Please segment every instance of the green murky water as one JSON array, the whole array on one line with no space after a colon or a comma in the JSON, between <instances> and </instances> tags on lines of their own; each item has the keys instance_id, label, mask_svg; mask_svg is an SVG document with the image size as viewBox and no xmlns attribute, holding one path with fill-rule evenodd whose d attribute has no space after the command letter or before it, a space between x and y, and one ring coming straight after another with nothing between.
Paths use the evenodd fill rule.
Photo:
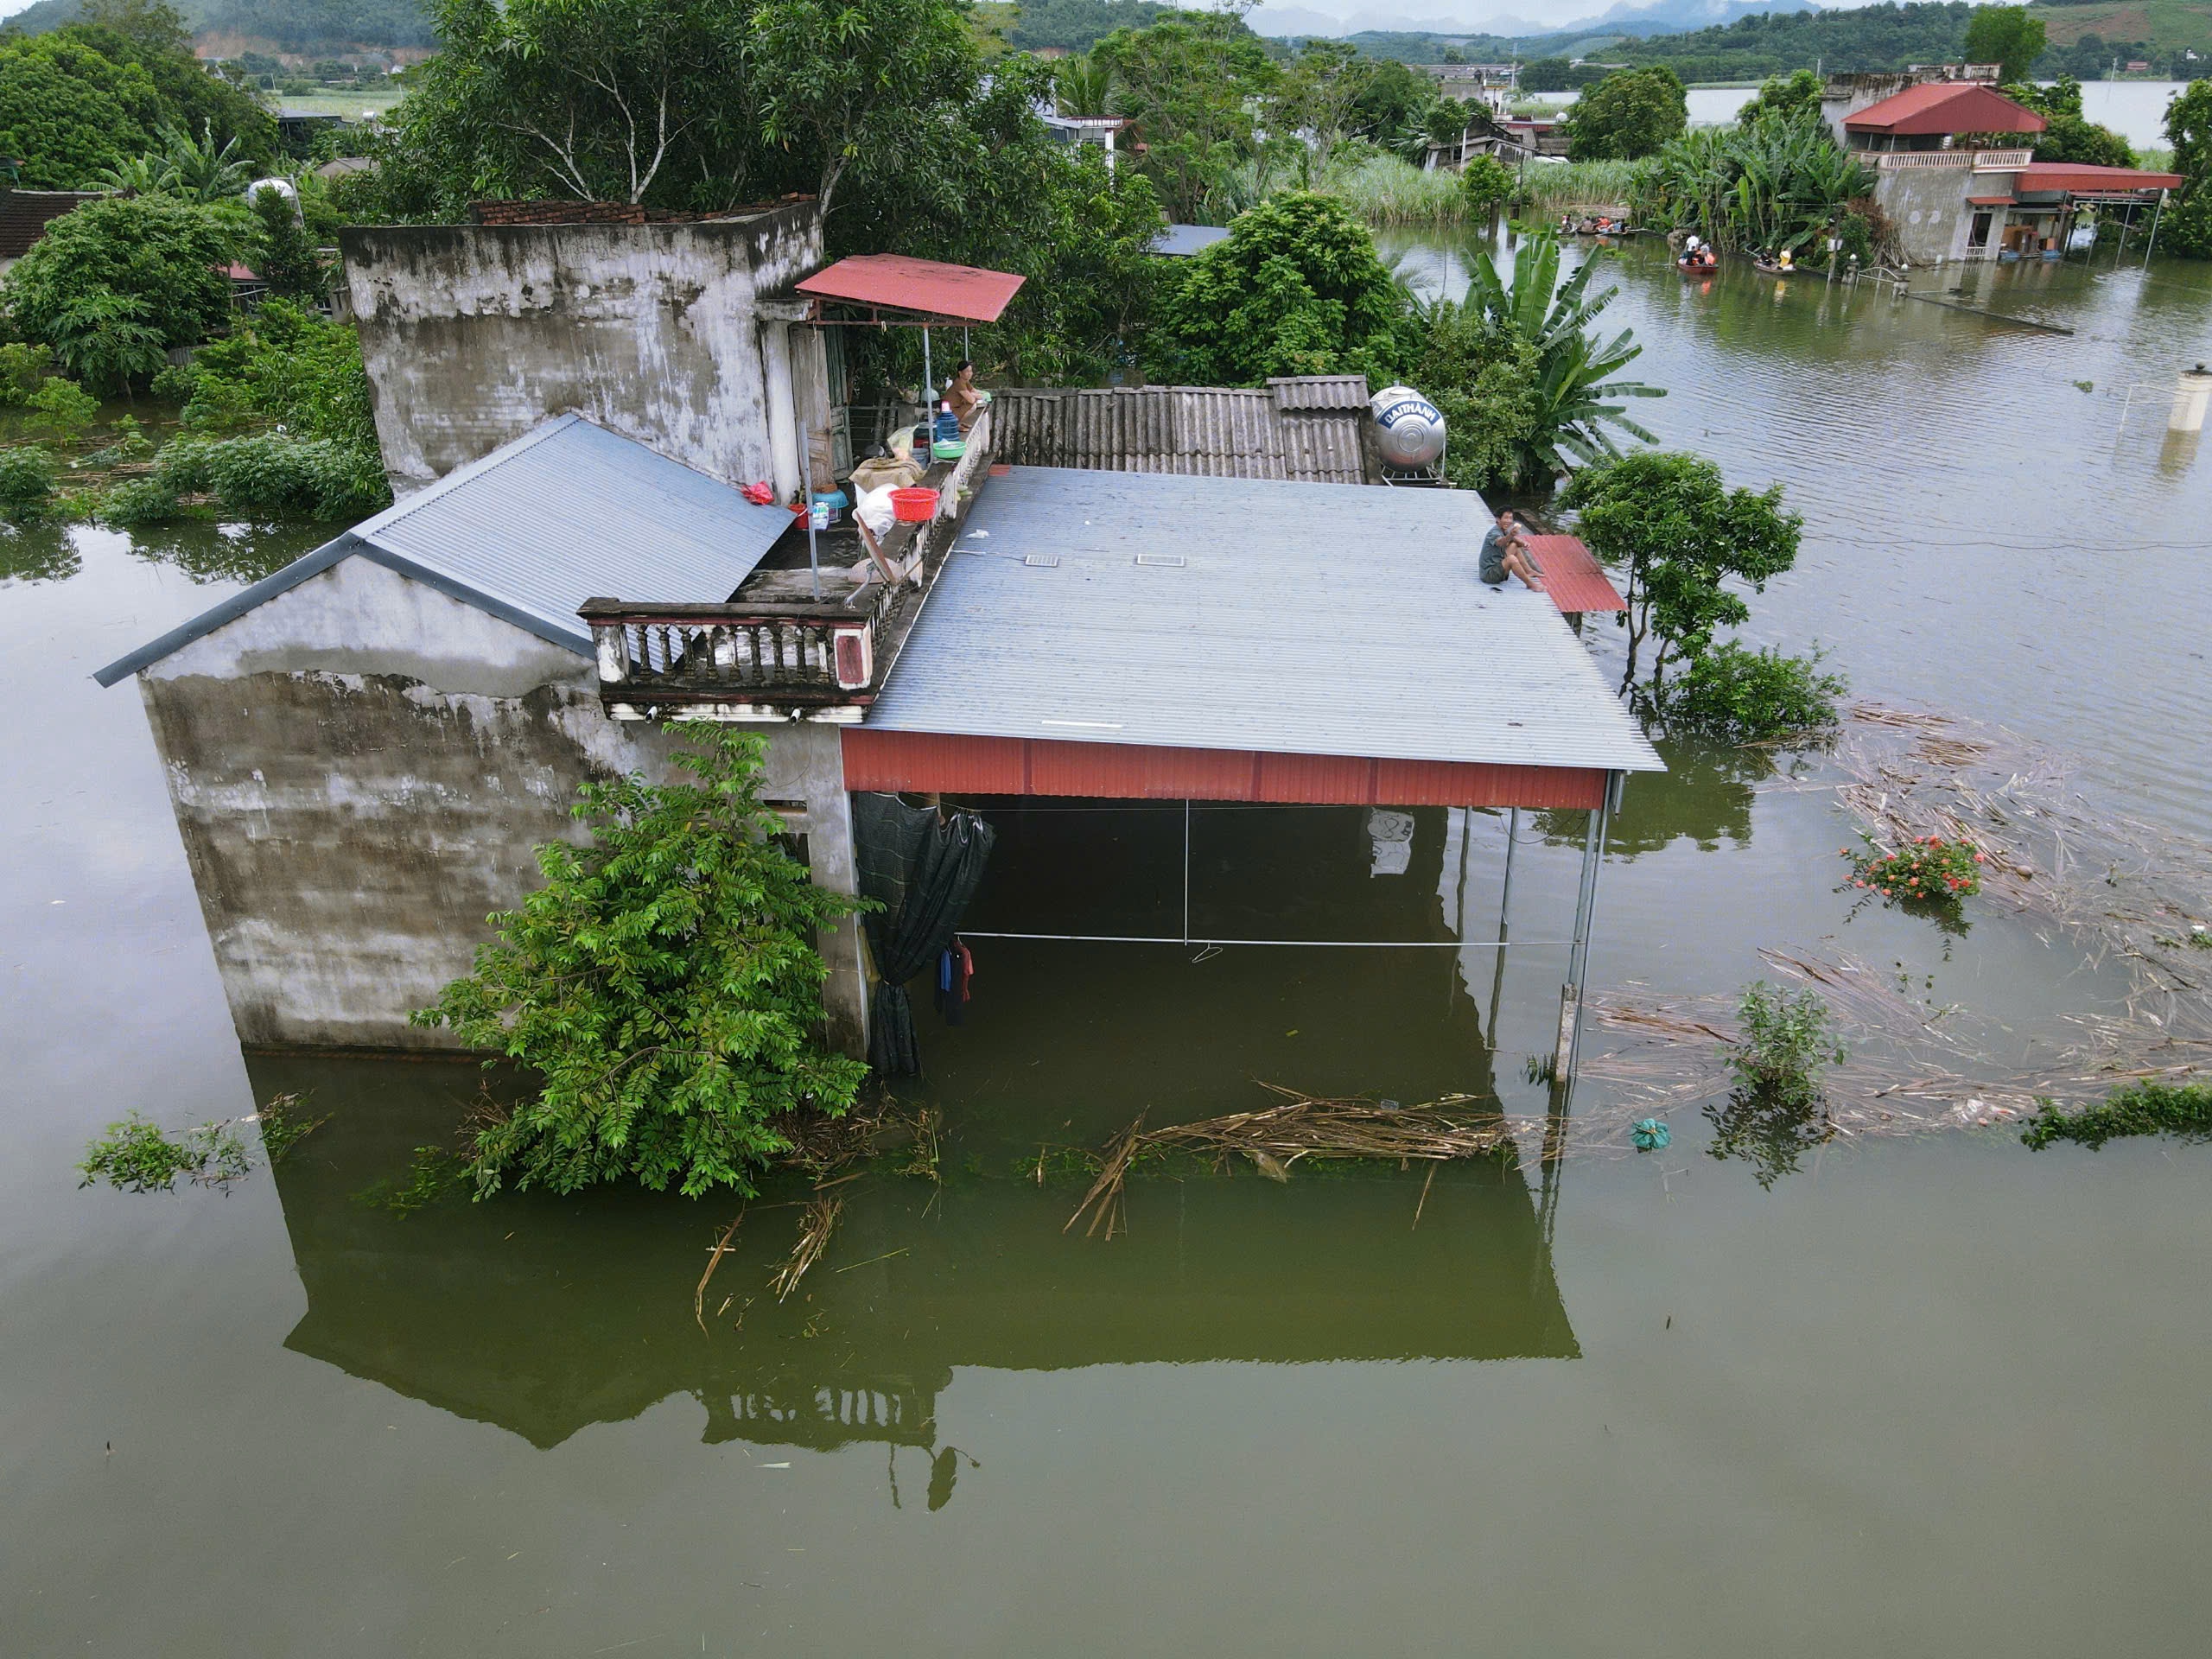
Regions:
<instances>
[{"instance_id":1,"label":"green murky water","mask_svg":"<svg viewBox=\"0 0 2212 1659\"><path fill-rule=\"evenodd\" d=\"M2199 1405L2212 1346L2202 1149L2141 1144L2031 1155L2005 1131L1829 1147L1773 1181L1709 1156L1694 1112L1664 1156L1487 1165L1306 1179L1138 1182L1113 1243L1061 1232L1080 1190L1033 1176L1039 1148L1254 1103L1253 1077L1413 1098L1460 1089L1541 1111L1524 1059L1549 1046L1580 826L1523 821L1504 973L1487 950L1500 903L1502 819L1421 812L1407 868L1378 875L1363 812L1201 810L1191 826L1193 931L1420 942L1408 951L984 944L968 1024L924 1023L928 1097L950 1120L946 1185L857 1181L829 1255L788 1304L765 1292L792 1212L756 1206L693 1322L692 1288L729 1210L624 1192L391 1213L358 1198L448 1130L474 1075L451 1065L240 1058L137 697L85 676L313 538L197 531L159 548L86 531L7 542L0 613L11 856L0 885L0 1033L10 1065L0 1138L0 1596L10 1653L340 1654L1365 1652L2067 1654L2193 1648L2209 1611L2198 1567L2212 1440ZM1707 288L1633 251L1615 305L1672 396L1638 412L1753 484L1779 476L1809 522L1805 561L1758 608L1759 638L1825 643L1862 695L1998 720L2078 757L2083 790L2190 836L2207 836L2209 467L2164 433L2165 391L2212 325L2212 271L1984 271L1971 302L2075 328L2036 335L1932 306L1731 276ZM1674 750L1671 774L1632 784L1605 873L1592 985L1704 995L1756 976L1760 945L1833 946L2004 1021L2022 1057L2116 995L2117 981L1994 912L1956 939L1833 890L1847 823L1824 791L1770 788L1732 758ZM1033 931L1179 931L1180 810L1007 815L982 924ZM330 1116L273 1179L150 1199L77 1191L67 1168L97 1127L131 1106L186 1122L302 1089ZM1466 251L1425 245L1413 262L1448 281Z\"/></svg>"}]
</instances>

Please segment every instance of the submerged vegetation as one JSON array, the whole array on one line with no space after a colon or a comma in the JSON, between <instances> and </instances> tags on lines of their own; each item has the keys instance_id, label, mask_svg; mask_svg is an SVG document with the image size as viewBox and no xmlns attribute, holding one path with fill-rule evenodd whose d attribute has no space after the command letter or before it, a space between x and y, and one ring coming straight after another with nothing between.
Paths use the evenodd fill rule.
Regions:
<instances>
[{"instance_id":1,"label":"submerged vegetation","mask_svg":"<svg viewBox=\"0 0 2212 1659\"><path fill-rule=\"evenodd\" d=\"M825 967L814 943L817 929L860 908L857 902L815 886L779 840L784 826L758 796L764 739L725 725L675 756L696 782L652 785L639 776L585 785L575 815L590 828L588 846L554 843L537 849L544 885L516 910L493 916L499 938L477 949L475 971L451 984L416 1023L451 1028L467 1046L520 1065L534 1076L535 1091L475 1123L465 1154L480 1197L509 1185L566 1192L620 1178L696 1195L721 1185L751 1195L757 1169L791 1147L817 1115L842 1116L857 1096L867 1066L824 1050L819 1033Z\"/></svg>"},{"instance_id":2,"label":"submerged vegetation","mask_svg":"<svg viewBox=\"0 0 2212 1659\"><path fill-rule=\"evenodd\" d=\"M103 1185L132 1193L173 1191L180 1178L194 1185L225 1187L251 1172L252 1151L237 1123L226 1120L175 1130L165 1129L135 1110L113 1123L91 1142L79 1165L80 1186ZM264 1156L271 1166L282 1162L296 1144L324 1121L305 1116L303 1096L283 1094L273 1096L252 1122L259 1124Z\"/></svg>"},{"instance_id":3,"label":"submerged vegetation","mask_svg":"<svg viewBox=\"0 0 2212 1659\"><path fill-rule=\"evenodd\" d=\"M2046 1099L2040 1103L2037 1116L2023 1128L2022 1141L2039 1151L2063 1141L2098 1149L2111 1140L2140 1135L2172 1135L2195 1140L2212 1138L2212 1084L2142 1082L2119 1088L2103 1103L2068 1110Z\"/></svg>"}]
</instances>

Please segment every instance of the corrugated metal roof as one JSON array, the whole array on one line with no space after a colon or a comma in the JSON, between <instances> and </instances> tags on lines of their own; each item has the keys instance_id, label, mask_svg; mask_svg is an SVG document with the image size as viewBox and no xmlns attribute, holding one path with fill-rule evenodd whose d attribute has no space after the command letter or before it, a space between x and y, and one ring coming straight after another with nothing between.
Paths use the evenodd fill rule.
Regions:
<instances>
[{"instance_id":1,"label":"corrugated metal roof","mask_svg":"<svg viewBox=\"0 0 2212 1659\"><path fill-rule=\"evenodd\" d=\"M1626 602L1612 586L1582 541L1568 535L1530 535L1527 539L1542 578L1544 590L1562 613L1615 613L1627 610Z\"/></svg>"},{"instance_id":2,"label":"corrugated metal roof","mask_svg":"<svg viewBox=\"0 0 2212 1659\"><path fill-rule=\"evenodd\" d=\"M1999 132L2031 133L2044 131L2048 124L2043 116L1978 83L1936 81L1915 86L1844 118L1847 130L1885 132L1897 136L1929 136L1961 133Z\"/></svg>"},{"instance_id":3,"label":"corrugated metal roof","mask_svg":"<svg viewBox=\"0 0 2212 1659\"><path fill-rule=\"evenodd\" d=\"M874 729L1299 754L1646 771L1663 769L1655 752L1543 594L1481 584L1476 553L1490 514L1472 492L1332 488L1280 482L1025 467L989 482L866 726Z\"/></svg>"},{"instance_id":4,"label":"corrugated metal roof","mask_svg":"<svg viewBox=\"0 0 2212 1659\"><path fill-rule=\"evenodd\" d=\"M1026 280L1022 276L892 254L851 256L795 284L798 291L819 297L988 323L995 321Z\"/></svg>"},{"instance_id":5,"label":"corrugated metal roof","mask_svg":"<svg viewBox=\"0 0 2212 1659\"><path fill-rule=\"evenodd\" d=\"M1275 377L1266 383L1275 397L1277 407L1286 410L1367 410L1371 398L1364 375Z\"/></svg>"},{"instance_id":6,"label":"corrugated metal roof","mask_svg":"<svg viewBox=\"0 0 2212 1659\"><path fill-rule=\"evenodd\" d=\"M1353 377L1361 391L1357 406L1286 411L1273 390L1190 387L1010 390L994 393L994 446L999 458L1015 465L1347 484L1365 483L1362 429L1367 415L1364 381Z\"/></svg>"},{"instance_id":7,"label":"corrugated metal roof","mask_svg":"<svg viewBox=\"0 0 2212 1659\"><path fill-rule=\"evenodd\" d=\"M539 620L550 630L588 649L589 635L575 612L587 598L613 594L644 600L715 601L728 599L791 522L789 512L747 501L737 489L574 415L556 418L354 528L358 538Z\"/></svg>"},{"instance_id":8,"label":"corrugated metal roof","mask_svg":"<svg viewBox=\"0 0 2212 1659\"><path fill-rule=\"evenodd\" d=\"M103 684L138 671L348 556L361 554L586 656L592 651L590 633L575 613L585 599L608 594L674 602L728 600L791 521L788 512L747 502L738 490L571 414L557 417L371 518L271 577L99 671Z\"/></svg>"}]
</instances>

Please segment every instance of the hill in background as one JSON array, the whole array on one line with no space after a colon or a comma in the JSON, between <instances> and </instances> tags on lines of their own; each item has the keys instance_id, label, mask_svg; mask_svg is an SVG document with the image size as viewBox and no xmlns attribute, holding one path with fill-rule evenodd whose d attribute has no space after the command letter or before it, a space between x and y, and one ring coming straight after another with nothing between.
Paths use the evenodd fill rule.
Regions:
<instances>
[{"instance_id":1,"label":"hill in background","mask_svg":"<svg viewBox=\"0 0 2212 1659\"><path fill-rule=\"evenodd\" d=\"M346 48L434 48L436 41L425 14L414 0L174 0L198 41L219 40L227 52L258 48L295 54L331 53ZM36 0L35 3L6 20L8 25L33 34L58 28L78 19L79 0Z\"/></svg>"}]
</instances>

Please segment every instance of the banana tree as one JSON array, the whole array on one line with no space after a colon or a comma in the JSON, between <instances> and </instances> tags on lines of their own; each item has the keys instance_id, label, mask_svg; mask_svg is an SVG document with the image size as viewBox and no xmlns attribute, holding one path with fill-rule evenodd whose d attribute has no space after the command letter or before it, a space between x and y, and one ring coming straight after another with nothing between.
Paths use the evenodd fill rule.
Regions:
<instances>
[{"instance_id":1,"label":"banana tree","mask_svg":"<svg viewBox=\"0 0 2212 1659\"><path fill-rule=\"evenodd\" d=\"M1588 290L1605 252L1599 249L1561 284L1559 281L1560 248L1556 238L1547 232L1527 236L1516 253L1513 282L1509 289L1488 259L1477 262L1468 297L1492 327L1512 332L1536 348L1538 413L1531 435L1516 448L1514 484L1522 488L1539 487L1570 470L1573 461L1589 462L1620 453L1610 429L1615 428L1646 442L1656 442L1654 435L1628 416L1623 399L1662 397L1664 389L1615 378L1643 349L1626 327L1601 345L1589 328L1619 291L1611 286L1592 297Z\"/></svg>"}]
</instances>

